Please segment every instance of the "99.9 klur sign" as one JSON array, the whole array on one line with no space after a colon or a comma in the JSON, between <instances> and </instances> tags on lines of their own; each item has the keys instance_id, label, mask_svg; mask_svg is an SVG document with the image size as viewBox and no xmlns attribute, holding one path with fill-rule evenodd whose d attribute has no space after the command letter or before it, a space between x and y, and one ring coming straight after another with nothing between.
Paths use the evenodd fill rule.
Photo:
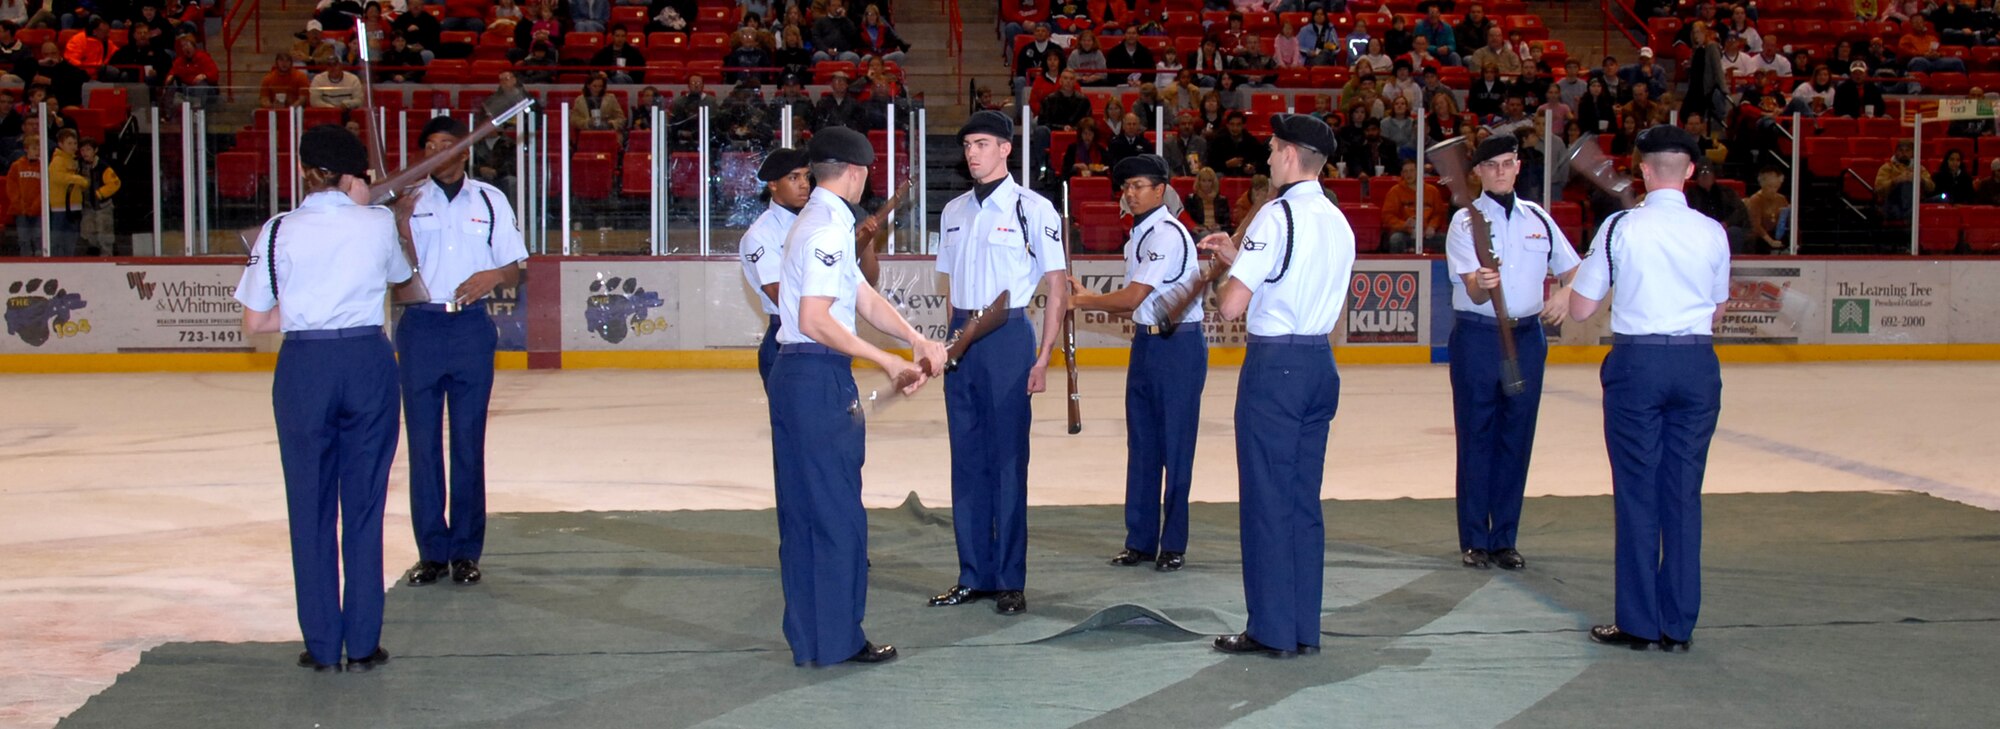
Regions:
<instances>
[{"instance_id":1,"label":"99.9 klur sign","mask_svg":"<svg viewBox=\"0 0 2000 729\"><path fill-rule=\"evenodd\" d=\"M1421 273L1409 270L1372 271L1356 270L1349 281L1345 331L1347 342L1361 344L1415 344L1421 342L1422 328L1423 287Z\"/></svg>"}]
</instances>

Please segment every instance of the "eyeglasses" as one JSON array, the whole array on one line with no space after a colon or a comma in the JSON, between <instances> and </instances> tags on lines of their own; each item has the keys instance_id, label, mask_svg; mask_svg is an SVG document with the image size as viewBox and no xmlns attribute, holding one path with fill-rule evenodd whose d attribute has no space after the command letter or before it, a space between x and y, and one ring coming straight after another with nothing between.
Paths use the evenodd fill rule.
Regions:
<instances>
[{"instance_id":1,"label":"eyeglasses","mask_svg":"<svg viewBox=\"0 0 2000 729\"><path fill-rule=\"evenodd\" d=\"M423 148L427 150L439 150L448 148L455 144L457 140L431 140L424 142Z\"/></svg>"},{"instance_id":2,"label":"eyeglasses","mask_svg":"<svg viewBox=\"0 0 2000 729\"><path fill-rule=\"evenodd\" d=\"M1136 179L1127 182L1120 187L1121 192L1141 192L1161 185L1145 180Z\"/></svg>"}]
</instances>

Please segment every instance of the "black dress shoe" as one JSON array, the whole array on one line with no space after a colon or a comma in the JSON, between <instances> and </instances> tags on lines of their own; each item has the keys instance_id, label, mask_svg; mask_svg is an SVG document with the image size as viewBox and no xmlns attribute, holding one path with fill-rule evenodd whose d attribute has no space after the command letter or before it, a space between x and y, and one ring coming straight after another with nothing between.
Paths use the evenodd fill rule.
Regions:
<instances>
[{"instance_id":1,"label":"black dress shoe","mask_svg":"<svg viewBox=\"0 0 2000 729\"><path fill-rule=\"evenodd\" d=\"M423 586L432 584L442 579L449 573L449 569L445 563L434 561L420 561L405 573L406 583L410 586Z\"/></svg>"},{"instance_id":2,"label":"black dress shoe","mask_svg":"<svg viewBox=\"0 0 2000 729\"><path fill-rule=\"evenodd\" d=\"M1184 567L1184 554L1180 552L1161 552L1158 557L1155 567L1156 571L1165 572L1178 571Z\"/></svg>"},{"instance_id":3,"label":"black dress shoe","mask_svg":"<svg viewBox=\"0 0 2000 729\"><path fill-rule=\"evenodd\" d=\"M1015 615L1025 612L1027 604L1023 591L1004 591L999 594L996 600L995 611L1002 615Z\"/></svg>"},{"instance_id":4,"label":"black dress shoe","mask_svg":"<svg viewBox=\"0 0 2000 729\"><path fill-rule=\"evenodd\" d=\"M311 668L315 673L332 672L341 672L343 666L337 661L332 664L318 664L309 651L302 651L299 656L297 665L304 668Z\"/></svg>"},{"instance_id":5,"label":"black dress shoe","mask_svg":"<svg viewBox=\"0 0 2000 729\"><path fill-rule=\"evenodd\" d=\"M1525 568L1525 560L1519 552L1511 547L1493 552L1491 556L1494 564L1505 570L1519 570Z\"/></svg>"},{"instance_id":6,"label":"black dress shoe","mask_svg":"<svg viewBox=\"0 0 2000 729\"><path fill-rule=\"evenodd\" d=\"M1113 566L1132 566L1140 563L1153 561L1156 556L1152 553L1139 551L1128 548L1122 550L1108 561Z\"/></svg>"},{"instance_id":7,"label":"black dress shoe","mask_svg":"<svg viewBox=\"0 0 2000 729\"><path fill-rule=\"evenodd\" d=\"M1296 649L1299 655L1308 656L1317 655L1322 651L1320 645L1310 645L1302 644Z\"/></svg>"},{"instance_id":8,"label":"black dress shoe","mask_svg":"<svg viewBox=\"0 0 2000 729\"><path fill-rule=\"evenodd\" d=\"M1466 549L1462 555L1462 566L1469 568L1484 570L1490 568L1490 561L1488 551L1481 549Z\"/></svg>"},{"instance_id":9,"label":"black dress shoe","mask_svg":"<svg viewBox=\"0 0 2000 729\"><path fill-rule=\"evenodd\" d=\"M975 590L962 584L955 585L944 593L931 597L927 605L934 607L962 605L996 595L996 591L989 591Z\"/></svg>"},{"instance_id":10,"label":"black dress shoe","mask_svg":"<svg viewBox=\"0 0 2000 729\"><path fill-rule=\"evenodd\" d=\"M478 563L472 560L454 560L451 564L451 574L453 582L460 585L469 585L479 583L483 577Z\"/></svg>"},{"instance_id":11,"label":"black dress shoe","mask_svg":"<svg viewBox=\"0 0 2000 729\"><path fill-rule=\"evenodd\" d=\"M1676 640L1663 635L1659 643L1660 647L1663 652L1671 653L1676 652L1686 653L1691 651L1692 639L1682 640Z\"/></svg>"},{"instance_id":12,"label":"black dress shoe","mask_svg":"<svg viewBox=\"0 0 2000 729\"><path fill-rule=\"evenodd\" d=\"M853 656L848 661L858 663L871 664L887 662L898 657L898 652L896 648L890 645L877 646L871 642L864 642L863 647Z\"/></svg>"},{"instance_id":13,"label":"black dress shoe","mask_svg":"<svg viewBox=\"0 0 2000 729\"><path fill-rule=\"evenodd\" d=\"M378 646L377 650L372 654L360 659L349 659L347 663L347 672L365 672L370 671L387 663L390 657L388 652Z\"/></svg>"},{"instance_id":14,"label":"black dress shoe","mask_svg":"<svg viewBox=\"0 0 2000 729\"><path fill-rule=\"evenodd\" d=\"M1246 633L1215 637L1212 645L1216 651L1233 654L1260 654L1276 658L1291 658L1297 654L1292 651L1281 650L1260 643Z\"/></svg>"},{"instance_id":15,"label":"black dress shoe","mask_svg":"<svg viewBox=\"0 0 2000 729\"><path fill-rule=\"evenodd\" d=\"M1589 632L1589 637L1591 641L1601 644L1615 646L1622 646L1639 651L1647 650L1655 645L1656 641L1627 633L1614 624L1612 625L1600 625L1592 627Z\"/></svg>"}]
</instances>

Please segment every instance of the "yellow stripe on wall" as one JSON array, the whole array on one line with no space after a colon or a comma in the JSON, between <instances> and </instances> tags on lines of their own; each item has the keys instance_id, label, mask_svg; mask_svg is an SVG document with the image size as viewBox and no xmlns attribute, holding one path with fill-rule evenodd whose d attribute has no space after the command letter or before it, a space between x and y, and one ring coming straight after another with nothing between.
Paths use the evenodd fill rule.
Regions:
<instances>
[{"instance_id":1,"label":"yellow stripe on wall","mask_svg":"<svg viewBox=\"0 0 2000 729\"><path fill-rule=\"evenodd\" d=\"M274 352L232 353L103 353L81 354L14 354L0 355L0 373L29 374L160 372L229 372L270 371L275 368L278 353ZM498 352L495 358L496 369L523 370L527 368L526 352Z\"/></svg>"}]
</instances>

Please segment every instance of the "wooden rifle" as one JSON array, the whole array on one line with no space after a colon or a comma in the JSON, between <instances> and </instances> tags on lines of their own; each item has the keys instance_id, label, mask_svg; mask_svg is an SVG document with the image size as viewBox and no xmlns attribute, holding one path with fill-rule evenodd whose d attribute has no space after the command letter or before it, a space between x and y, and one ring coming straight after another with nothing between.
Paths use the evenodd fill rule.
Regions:
<instances>
[{"instance_id":1,"label":"wooden rifle","mask_svg":"<svg viewBox=\"0 0 2000 729\"><path fill-rule=\"evenodd\" d=\"M1004 325L1009 314L1008 303L1009 292L1003 290L993 302L968 316L966 322L943 343L946 353L946 361L939 370L943 372L955 371L968 350L975 342ZM907 397L902 392L915 380L909 377L895 379L889 392L871 392L867 397L868 411L871 415ZM928 372L934 368L928 358L919 358L916 364Z\"/></svg>"},{"instance_id":2,"label":"wooden rifle","mask_svg":"<svg viewBox=\"0 0 2000 729\"><path fill-rule=\"evenodd\" d=\"M354 40L358 47L361 84L363 88L363 103L361 109L365 112L361 135L369 154L372 179L379 185L387 186L388 173L384 148L386 141L375 115L374 102L371 44L365 18L356 17L355 22L356 33ZM392 286L390 298L393 304L402 305L429 303L431 295L418 272L419 259L413 240L401 236L399 231L399 245L413 274L406 282ZM445 155L434 155L443 158L450 158Z\"/></svg>"},{"instance_id":3,"label":"wooden rifle","mask_svg":"<svg viewBox=\"0 0 2000 729\"><path fill-rule=\"evenodd\" d=\"M904 196L910 191L914 180L907 177L894 193L875 211L856 225L856 256L857 264L869 286L876 286L879 276L879 247L886 238L888 230L888 218L902 203Z\"/></svg>"},{"instance_id":4,"label":"wooden rifle","mask_svg":"<svg viewBox=\"0 0 2000 729\"><path fill-rule=\"evenodd\" d=\"M1075 308L1066 299L1064 306L1061 337L1067 378L1067 433L1073 435L1080 433L1082 429L1081 400L1076 354ZM1065 231L1064 241L1068 241L1068 235L1076 230L1069 215L1063 214L1062 221ZM1070 279L1069 253L1065 245L1065 274L1062 285L1067 287ZM1076 292L1070 291L1068 296L1073 297Z\"/></svg>"},{"instance_id":5,"label":"wooden rifle","mask_svg":"<svg viewBox=\"0 0 2000 729\"><path fill-rule=\"evenodd\" d=\"M1473 191L1468 177L1471 171L1470 156L1471 141L1465 137L1455 137L1426 149L1425 158L1435 165L1443 182L1451 192L1454 204L1465 208L1471 228L1474 248L1481 266L1497 271L1502 267L1492 237L1490 222L1474 204L1477 193ZM1501 356L1501 385L1507 395L1518 395L1525 391L1525 382L1520 369L1518 349L1514 336L1515 320L1509 313L1503 286L1488 290L1498 325ZM1421 221L1418 221L1418 234L1421 235Z\"/></svg>"},{"instance_id":6,"label":"wooden rifle","mask_svg":"<svg viewBox=\"0 0 2000 729\"><path fill-rule=\"evenodd\" d=\"M1617 200L1622 209L1629 209L1637 204L1632 177L1617 170L1615 162L1598 146L1596 134L1587 134L1582 136L1570 147L1561 163L1566 165L1583 178Z\"/></svg>"}]
</instances>

